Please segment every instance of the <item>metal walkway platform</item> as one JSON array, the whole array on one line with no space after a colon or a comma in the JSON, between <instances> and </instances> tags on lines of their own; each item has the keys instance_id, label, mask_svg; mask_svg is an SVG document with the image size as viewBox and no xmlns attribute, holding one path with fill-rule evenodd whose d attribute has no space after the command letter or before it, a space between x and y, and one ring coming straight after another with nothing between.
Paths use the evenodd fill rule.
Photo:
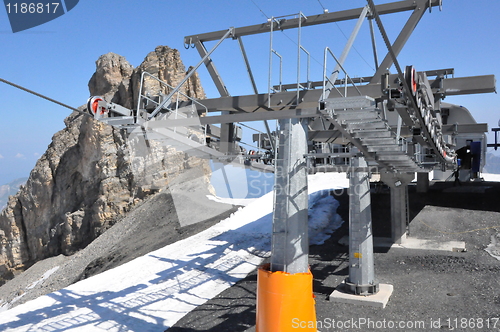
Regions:
<instances>
[{"instance_id":1,"label":"metal walkway platform","mask_svg":"<svg viewBox=\"0 0 500 332\"><path fill-rule=\"evenodd\" d=\"M340 100L336 99L327 100L325 104L326 108L324 114L327 118L342 134L348 140L360 150L367 158L375 161L382 167L386 167L392 171L401 173L408 172L427 172L430 170L420 166L408 150L408 146L404 138L398 138L396 134L383 118L380 110L375 107L375 102L372 98L365 96L353 97ZM344 108L347 104L351 108Z\"/></svg>"}]
</instances>

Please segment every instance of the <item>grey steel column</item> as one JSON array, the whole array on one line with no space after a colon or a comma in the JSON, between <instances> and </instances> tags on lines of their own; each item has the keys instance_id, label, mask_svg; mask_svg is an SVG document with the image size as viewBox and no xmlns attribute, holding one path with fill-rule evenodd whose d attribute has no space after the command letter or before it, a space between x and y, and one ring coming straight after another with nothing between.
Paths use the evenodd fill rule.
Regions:
<instances>
[{"instance_id":1,"label":"grey steel column","mask_svg":"<svg viewBox=\"0 0 500 332\"><path fill-rule=\"evenodd\" d=\"M370 194L369 173L365 172L351 172L349 176L350 185L349 188L349 270L349 276L345 283L347 291L360 295L364 295L373 294L378 292L378 284L375 280L374 273L373 242L371 216L371 203ZM362 167L368 167L364 157L352 157L351 162L353 168Z\"/></svg>"},{"instance_id":2,"label":"grey steel column","mask_svg":"<svg viewBox=\"0 0 500 332\"><path fill-rule=\"evenodd\" d=\"M408 205L408 196L407 194L408 184L403 184L398 187L390 187L391 207L391 237L393 242L397 244L402 244L406 237L408 218L407 203Z\"/></svg>"},{"instance_id":3,"label":"grey steel column","mask_svg":"<svg viewBox=\"0 0 500 332\"><path fill-rule=\"evenodd\" d=\"M279 121L279 141L277 157L275 164L275 196L273 222L271 262L271 272L284 271L292 274L308 272L308 198L306 161L303 155L307 153L307 119L285 119Z\"/></svg>"},{"instance_id":4,"label":"grey steel column","mask_svg":"<svg viewBox=\"0 0 500 332\"><path fill-rule=\"evenodd\" d=\"M393 242L397 244L403 243L406 238L406 235L409 222L409 215L408 206L409 202L408 189L408 184L415 178L415 173L397 173L380 172L381 180L390 187L391 203L391 237Z\"/></svg>"},{"instance_id":5,"label":"grey steel column","mask_svg":"<svg viewBox=\"0 0 500 332\"><path fill-rule=\"evenodd\" d=\"M429 173L425 172L420 172L418 173L417 174L417 192L420 193L424 193L428 192L429 188Z\"/></svg>"}]
</instances>

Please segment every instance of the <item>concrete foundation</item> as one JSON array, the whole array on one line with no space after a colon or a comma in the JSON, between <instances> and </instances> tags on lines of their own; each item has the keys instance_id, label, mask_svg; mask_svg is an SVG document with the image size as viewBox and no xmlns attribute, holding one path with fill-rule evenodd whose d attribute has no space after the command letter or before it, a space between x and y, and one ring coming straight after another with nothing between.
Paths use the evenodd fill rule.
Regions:
<instances>
[{"instance_id":1,"label":"concrete foundation","mask_svg":"<svg viewBox=\"0 0 500 332\"><path fill-rule=\"evenodd\" d=\"M404 241L399 244L393 243L390 238L374 238L374 246L377 247L402 248L411 249L430 250L445 251L458 252L462 252L466 251L465 242L461 241L444 241L414 238L410 237L406 237Z\"/></svg>"},{"instance_id":2,"label":"concrete foundation","mask_svg":"<svg viewBox=\"0 0 500 332\"><path fill-rule=\"evenodd\" d=\"M400 244L393 242L391 238L383 237L373 237L373 246L376 248L402 248L411 249L432 250L447 251L460 252L467 251L464 241L445 241L433 240L419 239L410 237L406 237L404 242ZM349 246L349 237L346 235L341 238L338 243L344 246Z\"/></svg>"},{"instance_id":3,"label":"concrete foundation","mask_svg":"<svg viewBox=\"0 0 500 332\"><path fill-rule=\"evenodd\" d=\"M379 290L376 294L365 296L359 295L355 295L348 293L343 290L344 286L343 283L337 287L337 288L329 297L329 301L339 303L344 303L358 305L362 305L380 308L385 308L392 294L393 290L393 286L389 284L379 284Z\"/></svg>"},{"instance_id":4,"label":"concrete foundation","mask_svg":"<svg viewBox=\"0 0 500 332\"><path fill-rule=\"evenodd\" d=\"M394 243L391 238L374 237L374 247L383 248L403 248L410 249L433 250L443 251L458 252L462 252L466 251L466 246L465 242L461 241L441 241L437 240L421 239L409 237L405 237L405 241L403 243L399 244ZM340 245L347 246L349 245L349 237L344 235L338 242Z\"/></svg>"}]
</instances>

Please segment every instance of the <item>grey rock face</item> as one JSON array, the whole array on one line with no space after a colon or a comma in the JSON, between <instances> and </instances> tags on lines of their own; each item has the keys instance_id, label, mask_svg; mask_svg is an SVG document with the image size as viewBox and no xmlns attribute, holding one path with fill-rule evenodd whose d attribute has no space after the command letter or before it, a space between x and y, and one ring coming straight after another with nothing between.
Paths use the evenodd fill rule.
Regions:
<instances>
[{"instance_id":1,"label":"grey rock face","mask_svg":"<svg viewBox=\"0 0 500 332\"><path fill-rule=\"evenodd\" d=\"M138 96L140 88L142 74L146 72L156 77L170 86L169 87L148 76L145 76L142 93L156 96L162 94L167 94L181 82L188 72L185 67L180 57L179 51L166 46L158 46L154 51L149 53L138 67L134 69L132 65L122 56L112 53L108 53L100 57L96 62L96 71L89 82L89 86L90 94L94 96L102 96L107 101L116 103L128 108L137 108ZM198 99L203 99L206 97L197 73L196 72L180 90L179 100L185 100L187 96Z\"/></svg>"},{"instance_id":2,"label":"grey rock face","mask_svg":"<svg viewBox=\"0 0 500 332\"><path fill-rule=\"evenodd\" d=\"M93 75L88 84L90 95L100 95L107 101L116 103L131 108L131 92L129 86L130 78L133 72L133 67L124 57L114 53L108 53L99 57L99 58L96 62L96 71Z\"/></svg>"}]
</instances>

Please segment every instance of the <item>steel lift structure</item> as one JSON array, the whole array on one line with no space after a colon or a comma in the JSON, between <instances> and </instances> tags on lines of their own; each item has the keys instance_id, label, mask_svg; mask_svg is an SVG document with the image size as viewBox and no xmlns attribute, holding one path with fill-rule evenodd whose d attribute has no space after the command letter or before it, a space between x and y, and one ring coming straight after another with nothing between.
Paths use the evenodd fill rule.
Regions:
<instances>
[{"instance_id":1,"label":"steel lift structure","mask_svg":"<svg viewBox=\"0 0 500 332\"><path fill-rule=\"evenodd\" d=\"M486 145L489 147L493 147L496 151L500 145L498 138L498 134L500 131L500 119L498 123L498 128L492 128L492 130L495 134L495 143L490 144Z\"/></svg>"},{"instance_id":2,"label":"steel lift structure","mask_svg":"<svg viewBox=\"0 0 500 332\"><path fill-rule=\"evenodd\" d=\"M145 142L157 141L184 151L190 155L222 161L242 160L245 164L275 173L275 190L272 243L270 265L259 268L257 304L257 331L288 331L293 316L305 321L315 320L312 280L308 264L308 201L307 174L318 172L347 172L350 181L349 196L349 275L343 286L345 291L356 296L376 295L380 288L374 272L369 179L373 173L380 173L381 180L390 187L392 238L393 243L405 242L408 224L408 185L416 175L419 186L428 187L428 173L432 170L453 170L457 168L456 143L460 136L484 137L488 129L486 124L477 124L466 108L443 102L447 96L495 92L494 75L454 77L454 69L418 71L412 66L400 67L397 57L425 13L442 6L442 0L407 0L376 5L370 0L365 7L336 12L307 16L302 13L272 18L261 24L188 36L184 38L185 47L195 48L202 58L177 87L168 87L169 94L152 96L140 90L137 108L133 110L108 102L99 97L90 97L87 109L96 119L122 129ZM339 58L329 48L325 47L322 81L301 80L301 55L311 56L301 43L301 30L312 26L355 19L355 25ZM237 40L254 93L249 95L231 96L213 61L212 54L227 39ZM273 46L274 33L290 29L297 30L297 81L291 84L281 83L273 85L273 60L278 58L282 69L282 57ZM371 77L351 78L343 67L364 21L369 22L376 70ZM268 89L264 94L258 90L243 41L244 36L263 34L270 35ZM202 65L206 67L220 95L217 99L196 100L180 93L181 87ZM263 121L267 132L254 135L260 143L256 152L247 152L239 147L242 122ZM393 44L389 40L380 16L407 11L412 13ZM375 41L374 20L388 52L379 64ZM327 61L333 57L335 64L333 71L327 74ZM274 132L269 128L268 120L276 120L279 126ZM142 80L159 80L144 72ZM208 42L216 42L209 52L206 47ZM396 72L388 72L393 65Z\"/></svg>"},{"instance_id":3,"label":"steel lift structure","mask_svg":"<svg viewBox=\"0 0 500 332\"><path fill-rule=\"evenodd\" d=\"M308 267L307 200L307 173L348 171L350 181L349 250L349 276L343 285L346 291L359 296L366 296L378 293L379 285L374 274L369 181L372 172L378 172L391 191L392 242L404 243L408 224L408 185L418 173L418 182L428 186L428 172L434 169L444 170L456 168L457 160L455 150L456 139L462 134L482 136L488 130L486 124L477 124L466 109L442 102L447 96L495 92L495 79L493 75L455 78L453 69L418 71L410 65L402 69L396 58L424 14L433 8L442 6L441 0L409 0L376 5L370 0L364 8L307 16L302 13L290 16L274 17L261 24L188 36L184 40L186 47L196 48L202 59L176 88L172 87L169 94L155 99L141 94L137 110L127 110L96 97L89 100L89 110L100 120L150 139L165 139L167 143L183 147L193 154L221 160L242 157L255 162L264 155L260 150L256 155L242 154L238 147L237 122L264 121L267 132L262 135L268 142L267 158L273 160L275 175L275 196L270 266L261 267L258 278L257 331L284 331L289 318L299 316L306 321L315 319L312 281ZM356 19L355 26L339 58L327 47L324 52L323 81L300 80L300 56L308 53L301 43L301 29L310 26ZM210 55L227 39L237 40L255 94L240 96L231 96ZM273 34L290 29L298 29L297 52L297 82L287 85L281 83L272 86L273 57L283 58L273 47ZM376 69L373 76L353 79L344 69L344 63L365 20L370 24ZM259 93L243 42L243 37L263 33L270 34L268 92ZM180 88L199 67L204 64L220 94L219 98L200 100L178 97ZM410 16L393 44L389 40L380 16L410 10ZM375 43L373 20L378 27L387 49L387 53L379 65ZM333 73L326 74L328 57L335 60ZM278 120L278 131L271 132L267 120ZM289 276L301 278L309 274L309 280L297 282ZM209 52L204 44L212 41L217 42ZM279 317L270 312L278 310L283 313ZM388 69L393 66L397 72L391 74ZM217 149L213 149L213 141L218 141ZM215 111L221 115L210 116Z\"/></svg>"}]
</instances>

